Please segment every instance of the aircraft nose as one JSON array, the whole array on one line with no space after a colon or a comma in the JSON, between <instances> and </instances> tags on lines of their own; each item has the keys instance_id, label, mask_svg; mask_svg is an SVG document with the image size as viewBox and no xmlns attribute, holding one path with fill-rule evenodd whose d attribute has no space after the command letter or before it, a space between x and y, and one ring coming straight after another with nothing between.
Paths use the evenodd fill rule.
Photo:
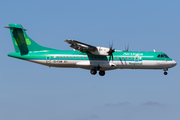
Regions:
<instances>
[{"instance_id":1,"label":"aircraft nose","mask_svg":"<svg viewBox=\"0 0 180 120\"><path fill-rule=\"evenodd\" d=\"M171 64L172 64L173 67L177 65L176 61L173 60Z\"/></svg>"}]
</instances>

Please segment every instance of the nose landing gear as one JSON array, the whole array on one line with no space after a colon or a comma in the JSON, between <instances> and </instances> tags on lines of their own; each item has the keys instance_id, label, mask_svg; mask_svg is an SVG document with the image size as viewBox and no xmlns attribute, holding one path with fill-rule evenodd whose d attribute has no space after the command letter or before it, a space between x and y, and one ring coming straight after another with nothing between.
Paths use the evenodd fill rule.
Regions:
<instances>
[{"instance_id":1,"label":"nose landing gear","mask_svg":"<svg viewBox=\"0 0 180 120\"><path fill-rule=\"evenodd\" d=\"M168 71L168 69L164 69L164 75L165 75L169 74L165 71Z\"/></svg>"},{"instance_id":2,"label":"nose landing gear","mask_svg":"<svg viewBox=\"0 0 180 120\"><path fill-rule=\"evenodd\" d=\"M165 71L164 74L165 75L169 74Z\"/></svg>"}]
</instances>

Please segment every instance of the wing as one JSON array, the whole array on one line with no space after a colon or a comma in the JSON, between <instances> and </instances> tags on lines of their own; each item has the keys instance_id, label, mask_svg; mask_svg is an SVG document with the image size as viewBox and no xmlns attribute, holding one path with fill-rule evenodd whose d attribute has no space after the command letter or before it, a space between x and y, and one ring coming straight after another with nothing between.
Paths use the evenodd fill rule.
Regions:
<instances>
[{"instance_id":1,"label":"wing","mask_svg":"<svg viewBox=\"0 0 180 120\"><path fill-rule=\"evenodd\" d=\"M66 40L64 41L72 45L70 47L74 48L74 49L84 53L91 53L96 51L98 49L95 47L84 43L74 40Z\"/></svg>"}]
</instances>

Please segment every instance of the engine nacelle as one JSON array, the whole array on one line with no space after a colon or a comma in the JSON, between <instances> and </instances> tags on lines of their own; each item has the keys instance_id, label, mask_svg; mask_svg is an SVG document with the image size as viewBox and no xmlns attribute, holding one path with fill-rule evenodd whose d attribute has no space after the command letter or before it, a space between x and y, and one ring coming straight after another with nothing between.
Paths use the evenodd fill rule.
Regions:
<instances>
[{"instance_id":1,"label":"engine nacelle","mask_svg":"<svg viewBox=\"0 0 180 120\"><path fill-rule=\"evenodd\" d=\"M95 51L90 53L97 55L103 55L107 56L108 54L109 48L103 47L95 47L98 49Z\"/></svg>"}]
</instances>

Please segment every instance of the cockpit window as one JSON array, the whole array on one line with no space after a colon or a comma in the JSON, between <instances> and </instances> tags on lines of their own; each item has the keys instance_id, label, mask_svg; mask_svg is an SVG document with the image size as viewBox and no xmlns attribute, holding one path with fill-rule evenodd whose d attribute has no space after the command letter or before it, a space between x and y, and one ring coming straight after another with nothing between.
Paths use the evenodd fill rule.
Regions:
<instances>
[{"instance_id":1,"label":"cockpit window","mask_svg":"<svg viewBox=\"0 0 180 120\"><path fill-rule=\"evenodd\" d=\"M162 58L166 57L164 58L170 58L165 54L160 54L156 57Z\"/></svg>"},{"instance_id":2,"label":"cockpit window","mask_svg":"<svg viewBox=\"0 0 180 120\"><path fill-rule=\"evenodd\" d=\"M164 57L164 55L161 55L161 57Z\"/></svg>"},{"instance_id":3,"label":"cockpit window","mask_svg":"<svg viewBox=\"0 0 180 120\"><path fill-rule=\"evenodd\" d=\"M167 58L170 58L166 55L163 55Z\"/></svg>"}]
</instances>

